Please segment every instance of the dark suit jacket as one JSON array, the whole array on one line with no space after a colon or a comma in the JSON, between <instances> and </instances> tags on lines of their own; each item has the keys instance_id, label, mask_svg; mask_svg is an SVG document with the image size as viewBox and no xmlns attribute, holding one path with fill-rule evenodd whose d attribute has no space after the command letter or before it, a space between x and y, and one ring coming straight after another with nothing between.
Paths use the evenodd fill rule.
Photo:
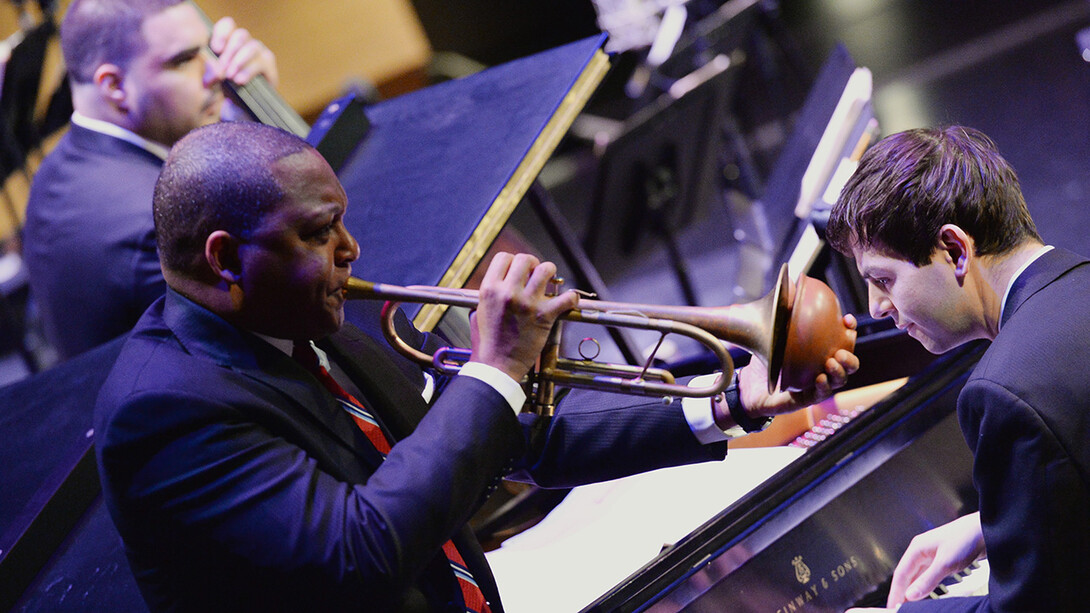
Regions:
<instances>
[{"instance_id":1,"label":"dark suit jacket","mask_svg":"<svg viewBox=\"0 0 1090 613\"><path fill-rule=\"evenodd\" d=\"M37 171L27 205L23 252L30 275L31 291L41 311L47 337L65 359L129 331L151 302L165 291L156 250L151 206L153 189L163 162L149 152L116 138L73 125Z\"/></svg>"},{"instance_id":2,"label":"dark suit jacket","mask_svg":"<svg viewBox=\"0 0 1090 613\"><path fill-rule=\"evenodd\" d=\"M502 610L491 574L465 523L504 473L515 468L552 485L569 485L668 465L721 458L726 445L699 446L678 407L651 400L632 408L633 398L597 394L591 402L566 399L554 420L520 422L495 390L469 377L454 377L428 410L419 395L419 373L401 367L369 337L350 327L322 344L360 390L363 399L398 441L384 463L329 393L285 354L170 291L139 321L102 391L96 409L96 446L106 502L124 541L135 576L153 610L462 611L460 593L439 546L452 536L496 612Z\"/></svg>"},{"instance_id":3,"label":"dark suit jacket","mask_svg":"<svg viewBox=\"0 0 1090 613\"><path fill-rule=\"evenodd\" d=\"M958 412L962 430L974 455L974 481L978 491L982 524L990 568L989 596L980 598L957 598L906 605L902 610L997 611L1085 611L1090 605L1090 373L1090 265L1090 261L1060 249L1052 249L1028 267L1019 278L1007 301L999 333L984 355L959 396Z\"/></svg>"}]
</instances>

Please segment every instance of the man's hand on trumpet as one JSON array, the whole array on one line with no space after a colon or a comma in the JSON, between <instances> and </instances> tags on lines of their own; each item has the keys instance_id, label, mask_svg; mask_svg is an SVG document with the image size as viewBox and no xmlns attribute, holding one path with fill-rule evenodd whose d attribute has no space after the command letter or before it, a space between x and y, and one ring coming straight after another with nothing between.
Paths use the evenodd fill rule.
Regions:
<instances>
[{"instance_id":1,"label":"man's hand on trumpet","mask_svg":"<svg viewBox=\"0 0 1090 613\"><path fill-rule=\"evenodd\" d=\"M481 284L479 302L471 324L472 353L471 360L494 366L518 382L533 367L544 346L554 322L562 313L577 307L578 295L571 290L554 297L546 296L546 291L557 270L552 262L540 262L536 257L526 254L513 255L501 252L493 257Z\"/></svg>"},{"instance_id":2,"label":"man's hand on trumpet","mask_svg":"<svg viewBox=\"0 0 1090 613\"><path fill-rule=\"evenodd\" d=\"M849 351L840 348L824 365L825 371L817 376L812 387L799 391L786 391L768 392L768 370L760 360L754 359L738 372L738 387L742 406L749 417L760 418L790 412L819 402L829 397L837 389L846 385L847 377L859 369L859 358ZM724 402L716 404L715 417L717 424L729 427L735 424ZM853 315L848 314L843 317L845 332L855 345L857 323Z\"/></svg>"},{"instance_id":3,"label":"man's hand on trumpet","mask_svg":"<svg viewBox=\"0 0 1090 613\"><path fill-rule=\"evenodd\" d=\"M569 291L556 296L545 295L556 272L556 266L528 254L513 254L500 252L493 257L481 283L478 303L471 322L472 351L471 360L493 366L518 381L532 368L540 355L555 321L567 311L577 308L579 300L575 292ZM764 364L756 359L739 371L738 398L747 415L755 419L792 411L822 401L845 384L849 375L859 368L859 360L850 350L839 349L824 363L824 371L818 374L810 387L799 391L767 392L768 373ZM713 404L715 422L725 429L735 425L725 401ZM842 319L848 346L854 346L857 322L850 313Z\"/></svg>"}]
</instances>

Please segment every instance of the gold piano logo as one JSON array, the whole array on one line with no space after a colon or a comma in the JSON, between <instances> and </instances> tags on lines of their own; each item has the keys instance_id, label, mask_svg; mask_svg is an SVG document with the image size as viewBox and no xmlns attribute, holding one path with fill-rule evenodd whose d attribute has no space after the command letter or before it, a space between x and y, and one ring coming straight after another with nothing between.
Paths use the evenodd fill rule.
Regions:
<instances>
[{"instance_id":1,"label":"gold piano logo","mask_svg":"<svg viewBox=\"0 0 1090 613\"><path fill-rule=\"evenodd\" d=\"M850 556L827 572L819 571L818 575L814 576L811 570L805 563L801 555L796 555L791 561L796 579L804 588L776 609L776 613L800 613L811 609L815 602L819 602L825 592L831 590L840 590L839 584L844 581L851 582L852 576L861 565L860 560L855 556Z\"/></svg>"},{"instance_id":2,"label":"gold piano logo","mask_svg":"<svg viewBox=\"0 0 1090 613\"><path fill-rule=\"evenodd\" d=\"M798 582L804 584L809 583L811 576L811 571L803 561L801 555L795 557L792 561L795 571L795 576Z\"/></svg>"}]
</instances>

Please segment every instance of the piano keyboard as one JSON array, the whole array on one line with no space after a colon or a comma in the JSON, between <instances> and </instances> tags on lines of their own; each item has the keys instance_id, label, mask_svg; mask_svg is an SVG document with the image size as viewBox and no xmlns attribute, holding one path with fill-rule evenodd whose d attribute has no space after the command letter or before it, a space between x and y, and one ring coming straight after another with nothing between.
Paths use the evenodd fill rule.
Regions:
<instances>
[{"instance_id":1,"label":"piano keyboard","mask_svg":"<svg viewBox=\"0 0 1090 613\"><path fill-rule=\"evenodd\" d=\"M975 562L965 569L955 573L945 579L928 595L928 599L942 599L954 597L975 596L988 594L988 583L989 569L987 560L983 559ZM875 589L855 601L852 606L862 608L885 608L892 578L888 576L884 581L876 585Z\"/></svg>"},{"instance_id":2,"label":"piano keyboard","mask_svg":"<svg viewBox=\"0 0 1090 613\"><path fill-rule=\"evenodd\" d=\"M794 440L787 444L793 447L807 449L825 440L834 434L846 424L877 402L903 385L907 380L903 378L839 393L825 402L810 408L810 414L813 421L811 427L797 436Z\"/></svg>"},{"instance_id":3,"label":"piano keyboard","mask_svg":"<svg viewBox=\"0 0 1090 613\"><path fill-rule=\"evenodd\" d=\"M822 418L813 426L808 430L794 439L788 446L800 448L808 448L823 441L837 432L840 428L858 415L860 411L853 411L845 414L841 413L831 413Z\"/></svg>"},{"instance_id":4,"label":"piano keyboard","mask_svg":"<svg viewBox=\"0 0 1090 613\"><path fill-rule=\"evenodd\" d=\"M941 598L987 595L988 591L989 567L986 558L977 561L962 571L955 573L943 581L929 596L931 599Z\"/></svg>"}]
</instances>

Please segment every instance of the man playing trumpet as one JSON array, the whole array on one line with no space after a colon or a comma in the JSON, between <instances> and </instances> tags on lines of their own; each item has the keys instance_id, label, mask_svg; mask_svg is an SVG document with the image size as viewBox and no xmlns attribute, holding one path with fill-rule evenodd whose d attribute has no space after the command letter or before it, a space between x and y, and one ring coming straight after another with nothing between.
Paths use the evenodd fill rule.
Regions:
<instances>
[{"instance_id":1,"label":"man playing trumpet","mask_svg":"<svg viewBox=\"0 0 1090 613\"><path fill-rule=\"evenodd\" d=\"M472 359L433 399L423 398L424 378L419 369L343 321L343 286L361 249L342 223L348 200L334 173L317 152L292 135L259 124L224 123L198 129L174 145L155 190L154 207L161 262L169 290L139 321L101 392L95 415L96 449L106 500L143 594L152 610L236 610L502 611L494 580L466 522L502 476L529 478L542 485L564 487L672 465L719 459L726 453L723 430L735 425L728 406L703 404L718 441L702 444L679 404L573 389L550 419L517 413L525 398L517 382L531 368L557 316L577 305L576 294L544 295L556 267L527 255L497 255L486 272L474 321ZM769 394L759 365L750 366L735 411L753 418L790 410L830 394L859 366L855 355L840 349L806 392ZM847 315L843 334L854 341L854 320Z\"/></svg>"}]
</instances>

